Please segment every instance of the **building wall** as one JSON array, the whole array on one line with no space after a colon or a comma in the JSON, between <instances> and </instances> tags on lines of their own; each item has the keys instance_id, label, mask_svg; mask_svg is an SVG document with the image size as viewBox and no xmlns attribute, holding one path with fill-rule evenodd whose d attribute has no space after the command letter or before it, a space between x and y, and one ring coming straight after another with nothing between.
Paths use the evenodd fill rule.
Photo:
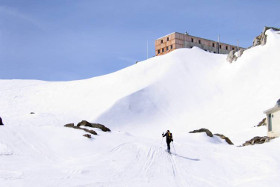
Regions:
<instances>
[{"instance_id":1,"label":"building wall","mask_svg":"<svg viewBox=\"0 0 280 187\"><path fill-rule=\"evenodd\" d=\"M272 115L271 118L272 129L270 132L268 128L268 135L269 137L273 137L280 136L280 110L277 111L270 114ZM269 118L268 120L269 116L268 118L269 115L267 115L267 122L269 122Z\"/></svg>"},{"instance_id":2,"label":"building wall","mask_svg":"<svg viewBox=\"0 0 280 187\"><path fill-rule=\"evenodd\" d=\"M171 34L156 40L155 43L155 54L158 55L162 55L172 51L178 48L178 44L176 42L176 48L175 45L175 33L173 33Z\"/></svg>"},{"instance_id":3,"label":"building wall","mask_svg":"<svg viewBox=\"0 0 280 187\"><path fill-rule=\"evenodd\" d=\"M219 43L215 41L210 40L185 34L175 32L173 33L165 36L156 40L155 43L155 54L158 55L162 55L170 52L176 49L183 48L191 48L194 46L198 47L206 51L222 54L228 54L231 50L235 50L236 51L238 47L236 46L231 45L223 43Z\"/></svg>"}]
</instances>

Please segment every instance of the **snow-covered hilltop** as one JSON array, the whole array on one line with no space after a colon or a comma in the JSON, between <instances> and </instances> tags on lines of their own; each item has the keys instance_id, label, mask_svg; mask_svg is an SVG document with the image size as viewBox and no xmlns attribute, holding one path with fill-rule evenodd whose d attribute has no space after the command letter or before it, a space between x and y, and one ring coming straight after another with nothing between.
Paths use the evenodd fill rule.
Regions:
<instances>
[{"instance_id":1,"label":"snow-covered hilltop","mask_svg":"<svg viewBox=\"0 0 280 187\"><path fill-rule=\"evenodd\" d=\"M280 182L278 175L280 167L278 146L280 142L277 138L269 143L258 146L244 147L236 147L254 136L266 136L266 127L254 128L265 116L262 112L272 106L280 98L280 67L279 63L280 55L280 32L267 30L267 45L254 47L247 50L233 63L228 63L225 55L209 53L197 48L176 50L166 55L152 58L111 74L84 80L65 82L49 82L30 80L0 80L0 114L5 125L0 127L0 184L7 186L82 186L238 186L268 185L275 186ZM65 128L64 124L72 122L76 123L82 120L104 124L113 131L109 133L98 131L98 135L89 140L82 136L84 132L73 129ZM229 137L235 145L231 146L217 137L211 138L201 134L189 134L188 131L205 127L216 133L222 133ZM174 147L170 148L177 154L170 155L165 152L165 144L161 137L161 133L169 128L174 136Z\"/></svg>"}]
</instances>

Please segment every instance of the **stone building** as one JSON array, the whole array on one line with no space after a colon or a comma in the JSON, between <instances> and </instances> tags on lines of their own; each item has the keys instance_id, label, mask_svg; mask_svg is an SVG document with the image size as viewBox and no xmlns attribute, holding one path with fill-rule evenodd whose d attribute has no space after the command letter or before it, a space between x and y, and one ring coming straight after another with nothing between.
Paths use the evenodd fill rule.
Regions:
<instances>
[{"instance_id":1,"label":"stone building","mask_svg":"<svg viewBox=\"0 0 280 187\"><path fill-rule=\"evenodd\" d=\"M176 32L170 34L160 38L155 41L155 52L156 56L165 54L170 52L176 49L183 48L191 48L194 46L198 47L206 51L207 51L220 54L228 54L231 50L236 51L243 48L237 47L239 46L230 45L228 44L215 41L202 38L189 35L190 34L184 34Z\"/></svg>"}]
</instances>

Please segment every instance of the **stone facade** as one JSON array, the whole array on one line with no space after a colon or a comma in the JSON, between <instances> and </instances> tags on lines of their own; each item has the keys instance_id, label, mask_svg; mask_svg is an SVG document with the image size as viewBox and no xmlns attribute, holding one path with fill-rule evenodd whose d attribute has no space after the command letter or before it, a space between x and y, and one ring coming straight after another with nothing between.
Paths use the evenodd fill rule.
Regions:
<instances>
[{"instance_id":1,"label":"stone facade","mask_svg":"<svg viewBox=\"0 0 280 187\"><path fill-rule=\"evenodd\" d=\"M155 41L155 52L156 56L165 54L170 52L176 49L183 48L191 48L194 46L198 47L206 51L207 51L220 54L227 54L231 51L236 51L242 48L240 48L236 46L227 44L198 37L192 36L188 34L184 34L176 32L170 34L160 38Z\"/></svg>"}]
</instances>

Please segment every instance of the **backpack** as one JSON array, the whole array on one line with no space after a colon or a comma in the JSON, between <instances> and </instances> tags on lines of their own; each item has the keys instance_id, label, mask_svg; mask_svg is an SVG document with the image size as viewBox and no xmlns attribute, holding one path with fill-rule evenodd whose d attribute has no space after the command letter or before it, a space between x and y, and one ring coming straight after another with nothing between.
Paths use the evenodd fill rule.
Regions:
<instances>
[{"instance_id":1,"label":"backpack","mask_svg":"<svg viewBox=\"0 0 280 187\"><path fill-rule=\"evenodd\" d=\"M171 140L174 139L172 137L172 133L168 132L167 133L167 138Z\"/></svg>"}]
</instances>

